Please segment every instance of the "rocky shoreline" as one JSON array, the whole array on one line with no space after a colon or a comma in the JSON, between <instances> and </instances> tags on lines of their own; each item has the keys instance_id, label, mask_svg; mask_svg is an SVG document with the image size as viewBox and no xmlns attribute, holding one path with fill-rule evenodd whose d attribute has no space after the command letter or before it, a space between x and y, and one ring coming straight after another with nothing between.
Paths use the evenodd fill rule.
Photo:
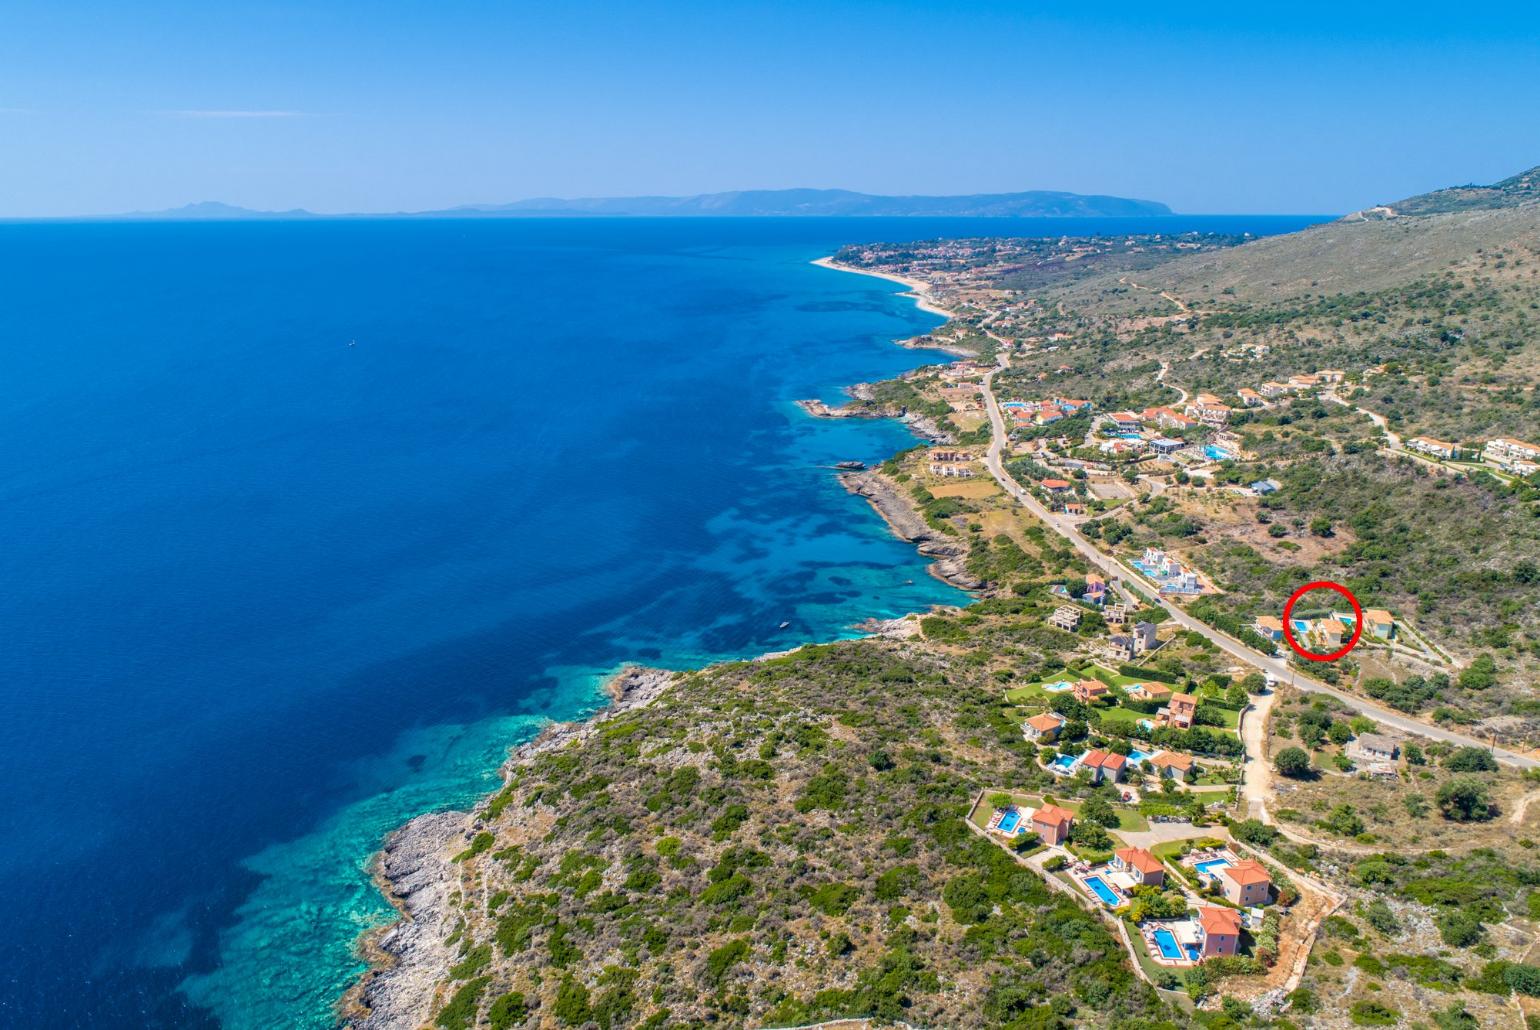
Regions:
<instances>
[{"instance_id":1,"label":"rocky shoreline","mask_svg":"<svg viewBox=\"0 0 1540 1030\"><path fill-rule=\"evenodd\" d=\"M340 1023L351 1030L389 1030L424 1025L432 1009L438 985L446 980L456 957L450 941L458 910L450 902L459 889L459 874L453 859L484 826L477 812L448 811L418 816L389 834L375 863L372 876L383 894L400 913L400 919L363 936L359 948L371 967L341 1001ZM672 671L634 666L623 669L605 685L612 702L585 721L550 724L534 739L516 748L501 769L505 782L515 768L537 756L586 740L601 724L620 713L648 705L667 690L679 675Z\"/></svg>"},{"instance_id":2,"label":"rocky shoreline","mask_svg":"<svg viewBox=\"0 0 1540 1030\"><path fill-rule=\"evenodd\" d=\"M902 409L872 403L868 395L863 395L862 388L867 384L859 384L849 390L855 400L843 405L833 406L816 399L804 399L794 402L810 416L823 418L895 419L904 423L918 436L932 443L948 444L956 442L954 435L941 427L934 418Z\"/></svg>"},{"instance_id":3,"label":"rocky shoreline","mask_svg":"<svg viewBox=\"0 0 1540 1030\"><path fill-rule=\"evenodd\" d=\"M897 537L915 545L919 554L934 559L928 569L931 573L949 584L968 590L977 590L986 585L966 569L967 548L964 543L949 538L933 529L899 487L879 471L841 473L837 478L849 492L864 497L884 520Z\"/></svg>"}]
</instances>

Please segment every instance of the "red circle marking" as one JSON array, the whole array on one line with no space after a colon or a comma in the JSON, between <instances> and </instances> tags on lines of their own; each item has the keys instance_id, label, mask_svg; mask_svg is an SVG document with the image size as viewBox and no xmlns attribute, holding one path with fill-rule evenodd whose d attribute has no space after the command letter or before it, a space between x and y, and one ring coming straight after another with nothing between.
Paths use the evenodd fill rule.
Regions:
<instances>
[{"instance_id":1,"label":"red circle marking","mask_svg":"<svg viewBox=\"0 0 1540 1030\"><path fill-rule=\"evenodd\" d=\"M1287 600L1282 617L1283 631L1288 644L1300 656L1310 661L1331 662L1341 658L1351 651L1360 639L1363 627L1363 617L1361 608L1356 598L1346 587L1331 581L1314 581L1301 586ZM1327 589L1337 592L1347 599L1353 610L1355 618L1354 630L1349 640L1338 650L1325 655L1308 652L1295 640L1290 623L1291 612L1297 601L1305 594L1316 589Z\"/></svg>"}]
</instances>

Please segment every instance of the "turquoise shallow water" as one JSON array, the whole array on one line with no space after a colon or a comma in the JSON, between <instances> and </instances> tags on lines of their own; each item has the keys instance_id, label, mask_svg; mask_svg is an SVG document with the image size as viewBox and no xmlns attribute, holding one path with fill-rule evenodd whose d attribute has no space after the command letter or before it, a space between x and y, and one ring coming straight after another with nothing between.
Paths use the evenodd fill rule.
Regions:
<instances>
[{"instance_id":1,"label":"turquoise shallow water","mask_svg":"<svg viewBox=\"0 0 1540 1030\"><path fill-rule=\"evenodd\" d=\"M962 601L822 466L850 457L876 461L914 441L895 423L811 421L790 402L940 358L889 345L935 324L886 282L813 268L807 261L850 239L956 234L978 226L912 221L637 222L410 222L0 225L0 272L11 289L0 315L0 429L10 444L0 461L0 610L9 644L0 654L1 732L0 869L19 904L0 946L0 1022L33 1026L328 1026L335 999L358 972L355 938L390 912L364 874L384 832L420 811L468 804L491 787L502 756L546 720L591 712L602 675L629 660L684 667L848 634L858 620Z\"/></svg>"}]
</instances>

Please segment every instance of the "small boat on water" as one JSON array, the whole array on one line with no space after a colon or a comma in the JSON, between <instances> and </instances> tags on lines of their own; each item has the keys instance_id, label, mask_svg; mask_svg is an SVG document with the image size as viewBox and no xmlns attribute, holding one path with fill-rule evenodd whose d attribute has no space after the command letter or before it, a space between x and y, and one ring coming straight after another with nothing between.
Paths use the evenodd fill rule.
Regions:
<instances>
[{"instance_id":1,"label":"small boat on water","mask_svg":"<svg viewBox=\"0 0 1540 1030\"><path fill-rule=\"evenodd\" d=\"M791 623L788 621L782 621L777 628L783 630L789 627Z\"/></svg>"},{"instance_id":2,"label":"small boat on water","mask_svg":"<svg viewBox=\"0 0 1540 1030\"><path fill-rule=\"evenodd\" d=\"M858 471L863 470L867 467L864 462L857 460L846 460L835 463L834 468L843 471Z\"/></svg>"}]
</instances>

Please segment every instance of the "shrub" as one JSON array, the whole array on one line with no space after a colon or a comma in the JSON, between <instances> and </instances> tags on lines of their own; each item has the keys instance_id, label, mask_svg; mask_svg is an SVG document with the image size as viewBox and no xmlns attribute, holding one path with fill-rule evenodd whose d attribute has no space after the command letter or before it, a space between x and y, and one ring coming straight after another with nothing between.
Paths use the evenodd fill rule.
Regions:
<instances>
[{"instance_id":1,"label":"shrub","mask_svg":"<svg viewBox=\"0 0 1540 1030\"><path fill-rule=\"evenodd\" d=\"M1463 746L1452 751L1445 759L1443 764L1446 769L1456 772L1473 772L1496 771L1498 767L1496 760L1487 749L1477 746Z\"/></svg>"}]
</instances>

